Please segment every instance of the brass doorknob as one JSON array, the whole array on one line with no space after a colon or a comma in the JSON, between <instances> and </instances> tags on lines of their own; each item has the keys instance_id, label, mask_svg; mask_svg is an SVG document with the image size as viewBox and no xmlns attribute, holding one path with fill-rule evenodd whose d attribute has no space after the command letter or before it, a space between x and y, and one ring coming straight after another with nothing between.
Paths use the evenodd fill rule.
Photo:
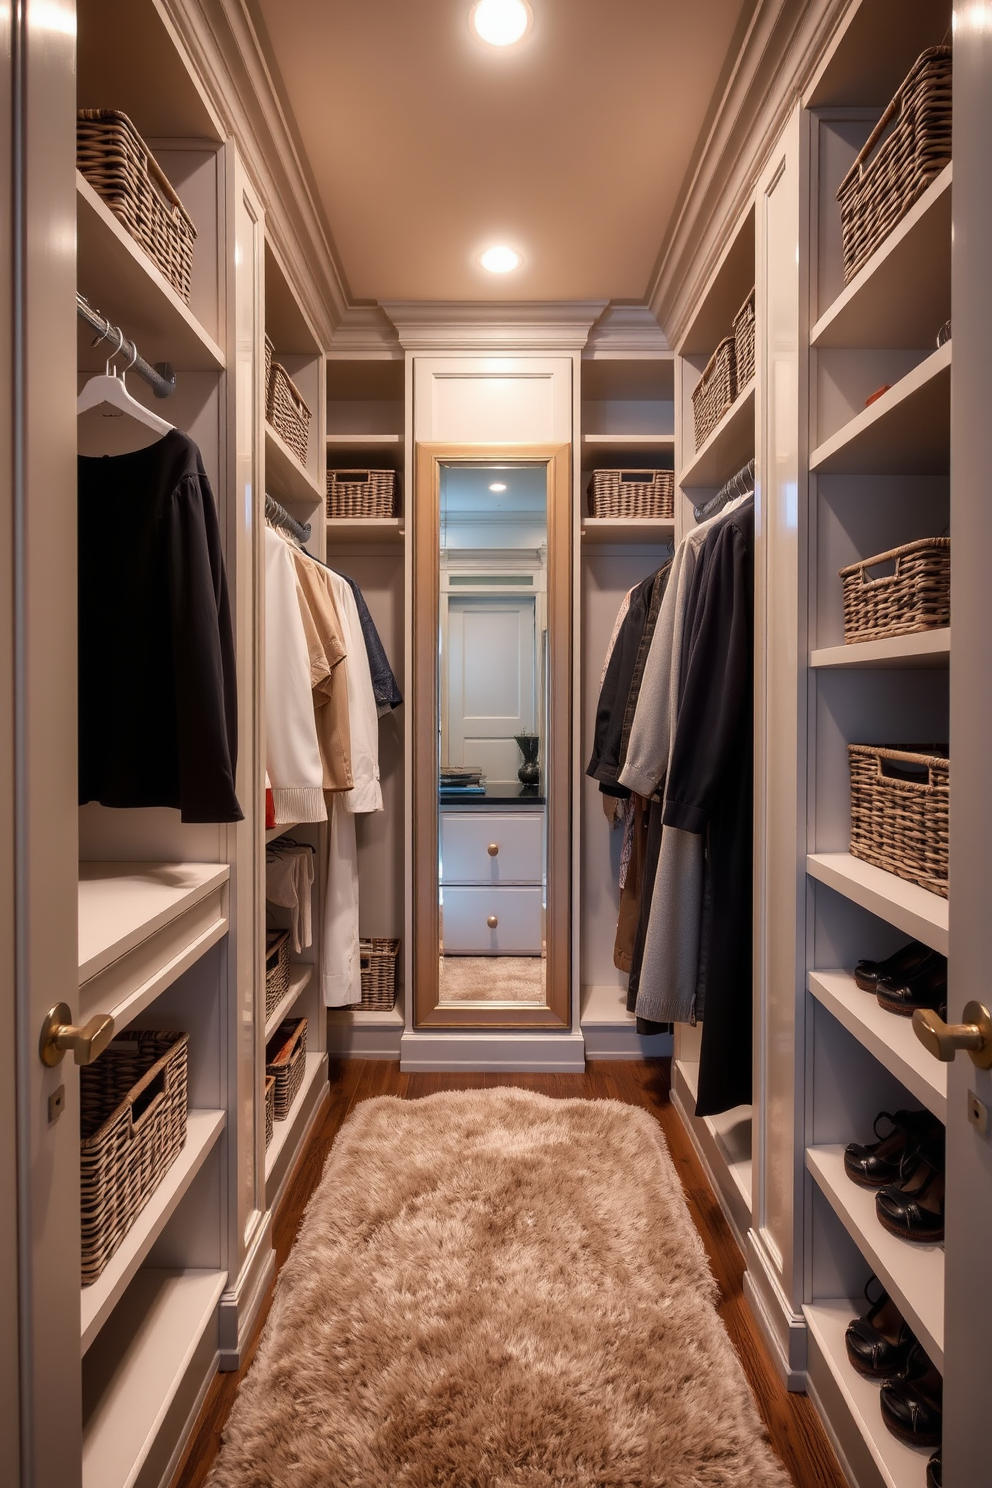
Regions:
<instances>
[{"instance_id":1,"label":"brass doorknob","mask_svg":"<svg viewBox=\"0 0 992 1488\"><path fill-rule=\"evenodd\" d=\"M967 1050L976 1067L987 1069L992 1068L992 1016L987 1008L976 1001L970 1001L964 1008L964 1023L949 1025L933 1010L918 1009L913 1013L912 1026L920 1042L941 1062L951 1062L959 1049Z\"/></svg>"},{"instance_id":2,"label":"brass doorknob","mask_svg":"<svg viewBox=\"0 0 992 1488\"><path fill-rule=\"evenodd\" d=\"M490 915L487 919L487 924L490 929L495 929L498 925L498 917L495 915Z\"/></svg>"},{"instance_id":3,"label":"brass doorknob","mask_svg":"<svg viewBox=\"0 0 992 1488\"><path fill-rule=\"evenodd\" d=\"M115 1026L113 1016L98 1013L83 1027L72 1025L70 1007L64 1002L56 1005L49 1011L42 1025L39 1046L40 1057L46 1066L55 1067L61 1062L66 1052L72 1049L77 1066L90 1064L102 1053L112 1038Z\"/></svg>"},{"instance_id":4,"label":"brass doorknob","mask_svg":"<svg viewBox=\"0 0 992 1488\"><path fill-rule=\"evenodd\" d=\"M487 848L488 855L491 857L497 857L499 850L498 844L494 843L490 843Z\"/></svg>"}]
</instances>

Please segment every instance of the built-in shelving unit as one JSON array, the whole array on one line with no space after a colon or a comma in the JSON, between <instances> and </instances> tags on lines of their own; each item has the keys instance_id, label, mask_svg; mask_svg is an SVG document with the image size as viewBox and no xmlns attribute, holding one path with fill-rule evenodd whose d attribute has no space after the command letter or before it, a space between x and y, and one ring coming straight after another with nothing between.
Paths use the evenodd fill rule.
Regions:
<instances>
[{"instance_id":1,"label":"built-in shelving unit","mask_svg":"<svg viewBox=\"0 0 992 1488\"><path fill-rule=\"evenodd\" d=\"M319 336L294 287L292 279L271 239L266 240L264 257L265 301L265 330L273 345L273 360L284 367L310 411L306 459L302 461L266 417L265 428L265 488L299 520L313 524L318 553L322 548L322 525L319 516L326 495L324 450L326 441L325 360Z\"/></svg>"},{"instance_id":2,"label":"built-in shelving unit","mask_svg":"<svg viewBox=\"0 0 992 1488\"><path fill-rule=\"evenodd\" d=\"M812 878L835 890L853 903L895 926L908 937L919 938L942 954L946 954L949 919L948 900L847 853L809 854L807 861L807 871Z\"/></svg>"},{"instance_id":3,"label":"built-in shelving unit","mask_svg":"<svg viewBox=\"0 0 992 1488\"><path fill-rule=\"evenodd\" d=\"M674 520L630 518L597 518L585 517L582 522L581 539L584 544L607 544L670 545L674 540Z\"/></svg>"},{"instance_id":4,"label":"built-in shelving unit","mask_svg":"<svg viewBox=\"0 0 992 1488\"><path fill-rule=\"evenodd\" d=\"M698 1059L676 1057L673 1071L673 1101L689 1128L715 1191L731 1224L740 1248L744 1249L751 1222L752 1197L752 1108L748 1106L737 1107L715 1116L698 1117L694 1115L698 1084ZM679 1038L679 1051L694 1052L692 1039Z\"/></svg>"},{"instance_id":5,"label":"built-in shelving unit","mask_svg":"<svg viewBox=\"0 0 992 1488\"><path fill-rule=\"evenodd\" d=\"M719 487L754 456L754 412L755 382L752 378L700 447L689 459L680 476L680 483L684 491L702 488Z\"/></svg>"},{"instance_id":6,"label":"built-in shelving unit","mask_svg":"<svg viewBox=\"0 0 992 1488\"><path fill-rule=\"evenodd\" d=\"M311 963L302 963L291 966L288 988L286 992L267 1019L265 1025L265 1040L269 1039L284 1020L288 1018L296 1004L309 985L313 976L314 968Z\"/></svg>"},{"instance_id":7,"label":"built-in shelving unit","mask_svg":"<svg viewBox=\"0 0 992 1488\"><path fill-rule=\"evenodd\" d=\"M815 668L866 668L888 670L906 668L947 668L950 656L950 627L945 627L911 634L840 646L823 647L813 651L810 656L810 667Z\"/></svg>"},{"instance_id":8,"label":"built-in shelving unit","mask_svg":"<svg viewBox=\"0 0 992 1488\"><path fill-rule=\"evenodd\" d=\"M328 1075L327 1052L307 1052L304 1077L296 1097L285 1120L274 1122L273 1137L265 1152L266 1198L270 1208L277 1207L285 1183L295 1164L295 1160L325 1097Z\"/></svg>"},{"instance_id":9,"label":"built-in shelving unit","mask_svg":"<svg viewBox=\"0 0 992 1488\"><path fill-rule=\"evenodd\" d=\"M826 474L946 474L949 462L950 438L950 378L952 342L948 342L931 353L912 370L811 452L810 470Z\"/></svg>"},{"instance_id":10,"label":"built-in shelving unit","mask_svg":"<svg viewBox=\"0 0 992 1488\"><path fill-rule=\"evenodd\" d=\"M328 551L345 546L370 545L402 549L405 529L403 519L398 517L376 518L346 518L328 519L326 526Z\"/></svg>"}]
</instances>

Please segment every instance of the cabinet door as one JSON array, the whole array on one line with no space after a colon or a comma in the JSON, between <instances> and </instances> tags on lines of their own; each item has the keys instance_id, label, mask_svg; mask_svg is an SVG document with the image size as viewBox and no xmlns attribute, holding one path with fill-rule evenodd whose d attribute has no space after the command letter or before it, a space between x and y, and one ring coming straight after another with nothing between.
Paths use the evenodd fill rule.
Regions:
<instances>
[{"instance_id":1,"label":"cabinet door","mask_svg":"<svg viewBox=\"0 0 992 1488\"><path fill-rule=\"evenodd\" d=\"M442 930L444 954L497 955L540 955L542 948L543 895L541 888L508 888L460 887L443 889Z\"/></svg>"},{"instance_id":2,"label":"cabinet door","mask_svg":"<svg viewBox=\"0 0 992 1488\"><path fill-rule=\"evenodd\" d=\"M486 884L542 882L543 816L539 814L498 814L487 812L467 813L442 813L441 828L442 882Z\"/></svg>"}]
</instances>

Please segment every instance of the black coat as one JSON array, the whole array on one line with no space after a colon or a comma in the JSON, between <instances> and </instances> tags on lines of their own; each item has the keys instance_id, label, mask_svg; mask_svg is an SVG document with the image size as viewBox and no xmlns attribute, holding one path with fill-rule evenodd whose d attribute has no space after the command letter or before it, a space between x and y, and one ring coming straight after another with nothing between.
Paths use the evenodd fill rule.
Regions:
<instances>
[{"instance_id":1,"label":"black coat","mask_svg":"<svg viewBox=\"0 0 992 1488\"><path fill-rule=\"evenodd\" d=\"M628 789L618 784L618 778L623 767L630 730L644 666L671 568L670 561L635 587L609 659L598 702L593 747L586 773L599 782L601 793L626 799L631 794Z\"/></svg>"}]
</instances>

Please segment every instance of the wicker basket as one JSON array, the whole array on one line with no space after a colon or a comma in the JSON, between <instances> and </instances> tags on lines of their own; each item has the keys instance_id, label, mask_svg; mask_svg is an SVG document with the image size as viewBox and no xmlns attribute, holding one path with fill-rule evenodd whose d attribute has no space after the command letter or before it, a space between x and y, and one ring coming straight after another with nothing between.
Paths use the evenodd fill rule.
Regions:
<instances>
[{"instance_id":1,"label":"wicker basket","mask_svg":"<svg viewBox=\"0 0 992 1488\"><path fill-rule=\"evenodd\" d=\"M863 860L946 898L948 894L949 761L944 746L919 746L912 748L848 745L851 786L851 854Z\"/></svg>"},{"instance_id":2,"label":"wicker basket","mask_svg":"<svg viewBox=\"0 0 992 1488\"><path fill-rule=\"evenodd\" d=\"M267 389L266 410L266 419L297 457L302 465L306 465L311 412L298 389L283 366L278 361L272 360Z\"/></svg>"},{"instance_id":3,"label":"wicker basket","mask_svg":"<svg viewBox=\"0 0 992 1488\"><path fill-rule=\"evenodd\" d=\"M274 344L269 336L265 333L264 340L264 398L266 410L268 407L269 395L272 377L272 368L274 357Z\"/></svg>"},{"instance_id":4,"label":"wicker basket","mask_svg":"<svg viewBox=\"0 0 992 1488\"><path fill-rule=\"evenodd\" d=\"M127 1030L113 1039L101 1057L81 1069L81 1136L82 1285L89 1285L98 1278L183 1147L187 1130L187 1033Z\"/></svg>"},{"instance_id":5,"label":"wicker basket","mask_svg":"<svg viewBox=\"0 0 992 1488\"><path fill-rule=\"evenodd\" d=\"M189 305L195 227L173 188L128 117L120 111L84 109L77 112L77 167L132 237L143 248L185 304Z\"/></svg>"},{"instance_id":6,"label":"wicker basket","mask_svg":"<svg viewBox=\"0 0 992 1488\"><path fill-rule=\"evenodd\" d=\"M266 1075L264 1086L265 1136L265 1143L266 1149L270 1145L274 1131L275 1087L276 1082L274 1076Z\"/></svg>"},{"instance_id":7,"label":"wicker basket","mask_svg":"<svg viewBox=\"0 0 992 1488\"><path fill-rule=\"evenodd\" d=\"M593 471L589 489L589 511L592 518L654 518L670 520L674 517L674 473L670 470L653 470L606 469Z\"/></svg>"},{"instance_id":8,"label":"wicker basket","mask_svg":"<svg viewBox=\"0 0 992 1488\"><path fill-rule=\"evenodd\" d=\"M327 514L329 518L389 518L397 515L397 476L394 470L347 470L329 469L327 473Z\"/></svg>"},{"instance_id":9,"label":"wicker basket","mask_svg":"<svg viewBox=\"0 0 992 1488\"><path fill-rule=\"evenodd\" d=\"M274 1077L273 1097L274 1119L278 1121L285 1120L304 1079L307 1036L307 1018L286 1020L276 1031L268 1043L266 1051L266 1075Z\"/></svg>"},{"instance_id":10,"label":"wicker basket","mask_svg":"<svg viewBox=\"0 0 992 1488\"><path fill-rule=\"evenodd\" d=\"M266 935L266 962L265 1015L267 1020L289 988L289 932L282 930L267 930Z\"/></svg>"},{"instance_id":11,"label":"wicker basket","mask_svg":"<svg viewBox=\"0 0 992 1488\"><path fill-rule=\"evenodd\" d=\"M735 344L735 370L737 391L746 386L755 374L755 291L753 287L745 302L734 318L733 324Z\"/></svg>"},{"instance_id":12,"label":"wicker basket","mask_svg":"<svg viewBox=\"0 0 992 1488\"><path fill-rule=\"evenodd\" d=\"M734 401L737 389L735 346L735 338L731 336L723 339L712 355L692 395L694 422L695 446L697 451Z\"/></svg>"},{"instance_id":13,"label":"wicker basket","mask_svg":"<svg viewBox=\"0 0 992 1488\"><path fill-rule=\"evenodd\" d=\"M889 233L951 159L952 93L952 48L941 45L921 53L837 190L841 216L845 282L853 278Z\"/></svg>"},{"instance_id":14,"label":"wicker basket","mask_svg":"<svg viewBox=\"0 0 992 1488\"><path fill-rule=\"evenodd\" d=\"M845 643L851 644L944 627L950 625L950 540L946 538L927 538L910 543L842 568ZM894 563L894 573L871 578L869 570L884 563Z\"/></svg>"},{"instance_id":15,"label":"wicker basket","mask_svg":"<svg viewBox=\"0 0 992 1488\"><path fill-rule=\"evenodd\" d=\"M366 1009L388 1011L393 1008L396 994L396 972L400 943L399 939L383 938L360 940L361 994L361 1007Z\"/></svg>"}]
</instances>

